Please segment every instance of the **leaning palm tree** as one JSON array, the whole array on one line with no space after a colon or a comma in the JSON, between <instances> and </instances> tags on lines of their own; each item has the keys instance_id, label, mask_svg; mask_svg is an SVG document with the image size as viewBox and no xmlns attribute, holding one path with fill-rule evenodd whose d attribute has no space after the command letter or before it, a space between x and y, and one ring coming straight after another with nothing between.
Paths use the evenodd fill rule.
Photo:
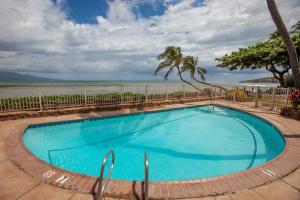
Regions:
<instances>
[{"instance_id":1,"label":"leaning palm tree","mask_svg":"<svg viewBox=\"0 0 300 200\"><path fill-rule=\"evenodd\" d=\"M189 71L190 72L190 76L192 80L194 80L199 83L202 84L208 85L220 88L221 89L226 91L226 89L225 88L218 85L208 83L204 82L205 80L205 75L207 72L206 68L197 66L198 64L198 56L195 60L195 58L191 56L187 56L183 58L183 64L182 62L181 72ZM195 75L197 75L200 77L201 81L196 78Z\"/></svg>"},{"instance_id":2,"label":"leaning palm tree","mask_svg":"<svg viewBox=\"0 0 300 200\"><path fill-rule=\"evenodd\" d=\"M291 29L291 34L298 33L300 33L300 22L299 20L296 24L291 27L292 31Z\"/></svg>"},{"instance_id":3,"label":"leaning palm tree","mask_svg":"<svg viewBox=\"0 0 300 200\"><path fill-rule=\"evenodd\" d=\"M165 48L165 51L160 54L159 54L157 58L161 61L154 73L154 75L156 75L162 70L167 69L167 73L164 75L164 79L167 80L170 74L175 70L176 70L179 76L180 80L187 84L191 85L193 87L199 91L201 91L200 89L188 81L183 78L182 73L181 67L183 62L183 56L181 52L181 47L169 46Z\"/></svg>"},{"instance_id":4,"label":"leaning palm tree","mask_svg":"<svg viewBox=\"0 0 300 200\"><path fill-rule=\"evenodd\" d=\"M282 38L284 43L286 46L288 53L293 76L294 82L296 88L300 88L300 68L296 50L290 37L286 27L279 13L275 0L266 0L267 2L268 8L272 18L276 26L279 33Z\"/></svg>"},{"instance_id":5,"label":"leaning palm tree","mask_svg":"<svg viewBox=\"0 0 300 200\"><path fill-rule=\"evenodd\" d=\"M280 38L280 35L278 31L274 31L273 33L269 34L269 40L274 40L278 38L279 36Z\"/></svg>"}]
</instances>

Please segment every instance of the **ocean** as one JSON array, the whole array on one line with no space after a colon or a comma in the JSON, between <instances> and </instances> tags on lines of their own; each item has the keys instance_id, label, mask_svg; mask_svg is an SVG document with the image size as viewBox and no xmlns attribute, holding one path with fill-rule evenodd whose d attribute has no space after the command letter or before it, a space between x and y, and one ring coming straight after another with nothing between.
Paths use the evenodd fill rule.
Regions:
<instances>
[{"instance_id":1,"label":"ocean","mask_svg":"<svg viewBox=\"0 0 300 200\"><path fill-rule=\"evenodd\" d=\"M178 81L66 81L62 82L10 82L0 83L0 98L16 98L30 96L37 96L62 95L85 94L92 95L110 93L125 93L123 92L139 93L141 94L146 92L149 94L162 94L167 92L186 91L191 91L195 92L196 90L192 87L182 82ZM278 85L265 83L264 84L242 83L235 83L229 84L219 83L215 83L232 89L233 85L246 86L275 87ZM202 89L209 87L210 86L202 85L198 87Z\"/></svg>"}]
</instances>

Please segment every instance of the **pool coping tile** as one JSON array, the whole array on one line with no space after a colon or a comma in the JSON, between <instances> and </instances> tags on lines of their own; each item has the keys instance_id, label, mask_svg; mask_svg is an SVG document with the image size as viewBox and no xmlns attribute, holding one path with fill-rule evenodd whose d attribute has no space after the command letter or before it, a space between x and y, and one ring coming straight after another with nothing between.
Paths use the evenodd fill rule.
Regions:
<instances>
[{"instance_id":1,"label":"pool coping tile","mask_svg":"<svg viewBox=\"0 0 300 200\"><path fill-rule=\"evenodd\" d=\"M179 181L167 181L149 182L149 199L160 199L191 198L221 195L246 190L267 184L277 180L296 170L300 165L300 137L292 137L297 134L291 130L285 125L282 124L275 119L259 112L255 109L248 108L235 104L223 101L218 101L215 105L222 106L248 113L255 116L263 119L274 125L281 133L286 143L285 148L281 154L272 160L257 167L247 170L222 176L218 176L210 178ZM15 129L9 134L5 140L4 145L9 160L10 160L21 169L35 178L43 182L62 188L78 192L89 194L95 193L95 186L98 178L68 171L49 164L41 160L32 154L24 145L22 139L24 131L29 126L36 124L37 118L34 120L29 120L17 125ZM135 197L142 197L141 190L142 181L130 181L111 179L108 183L105 195L110 197L126 199ZM68 175L70 179L63 184L56 183L55 180L62 175ZM42 175L49 170L54 170L55 174L51 178L46 178ZM265 169L275 172L277 176L270 177L261 171ZM55 122L55 118L51 120L43 119L41 123ZM80 120L80 117L74 118L66 117L66 120ZM153 108L143 112L152 112L158 109ZM202 105L206 105L203 103L198 104L189 104L189 106ZM140 112L138 111L134 112L128 112L132 114ZM123 112L115 113L118 115L123 114ZM269 113L268 115L274 116L274 113ZM167 109L173 108L172 106L168 106ZM107 117L112 114L102 115ZM174 108L178 110L178 104ZM188 105L182 105L183 108ZM161 108L157 110L166 110Z\"/></svg>"}]
</instances>

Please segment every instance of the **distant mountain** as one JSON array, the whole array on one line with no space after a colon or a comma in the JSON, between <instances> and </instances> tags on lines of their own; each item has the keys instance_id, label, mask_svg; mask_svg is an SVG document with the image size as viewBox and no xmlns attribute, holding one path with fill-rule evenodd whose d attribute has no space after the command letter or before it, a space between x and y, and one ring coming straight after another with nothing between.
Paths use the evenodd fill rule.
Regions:
<instances>
[{"instance_id":1,"label":"distant mountain","mask_svg":"<svg viewBox=\"0 0 300 200\"><path fill-rule=\"evenodd\" d=\"M250 80L240 81L240 83L278 83L278 79L277 81L274 77L265 77L263 78L252 79Z\"/></svg>"},{"instance_id":2,"label":"distant mountain","mask_svg":"<svg viewBox=\"0 0 300 200\"><path fill-rule=\"evenodd\" d=\"M60 80L48 78L39 77L26 74L15 73L15 72L0 71L0 82L53 82L62 81Z\"/></svg>"}]
</instances>

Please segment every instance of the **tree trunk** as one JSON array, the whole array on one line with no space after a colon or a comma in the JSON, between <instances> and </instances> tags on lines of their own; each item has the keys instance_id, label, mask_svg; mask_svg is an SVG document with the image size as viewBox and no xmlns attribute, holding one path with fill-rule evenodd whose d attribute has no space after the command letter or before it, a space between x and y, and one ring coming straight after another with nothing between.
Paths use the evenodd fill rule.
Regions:
<instances>
[{"instance_id":1,"label":"tree trunk","mask_svg":"<svg viewBox=\"0 0 300 200\"><path fill-rule=\"evenodd\" d=\"M266 69L272 73L274 78L279 81L280 85L280 87L285 87L284 77L284 73L283 72L282 76L277 72L275 72L271 70ZM280 75L277 75L278 74Z\"/></svg>"},{"instance_id":2,"label":"tree trunk","mask_svg":"<svg viewBox=\"0 0 300 200\"><path fill-rule=\"evenodd\" d=\"M277 28L277 29L285 44L289 55L290 65L292 69L293 77L295 85L296 88L300 88L300 69L297 53L291 39L284 23L279 13L275 0L266 0L267 2L268 8L272 18Z\"/></svg>"},{"instance_id":3,"label":"tree trunk","mask_svg":"<svg viewBox=\"0 0 300 200\"><path fill-rule=\"evenodd\" d=\"M279 81L281 86L285 88L286 88L286 86L284 78L284 74L279 74Z\"/></svg>"},{"instance_id":4,"label":"tree trunk","mask_svg":"<svg viewBox=\"0 0 300 200\"><path fill-rule=\"evenodd\" d=\"M197 79L193 77L193 79L197 82L201 84L208 85L213 87L217 87L225 91L226 93L227 89L221 86L213 84L208 83L201 81L200 81Z\"/></svg>"},{"instance_id":5,"label":"tree trunk","mask_svg":"<svg viewBox=\"0 0 300 200\"><path fill-rule=\"evenodd\" d=\"M191 83L183 79L179 66L176 66L177 70L178 70L178 74L180 78L181 81L185 82L185 83L190 85L196 89L197 90L201 92L203 91L201 90L195 86Z\"/></svg>"}]
</instances>

